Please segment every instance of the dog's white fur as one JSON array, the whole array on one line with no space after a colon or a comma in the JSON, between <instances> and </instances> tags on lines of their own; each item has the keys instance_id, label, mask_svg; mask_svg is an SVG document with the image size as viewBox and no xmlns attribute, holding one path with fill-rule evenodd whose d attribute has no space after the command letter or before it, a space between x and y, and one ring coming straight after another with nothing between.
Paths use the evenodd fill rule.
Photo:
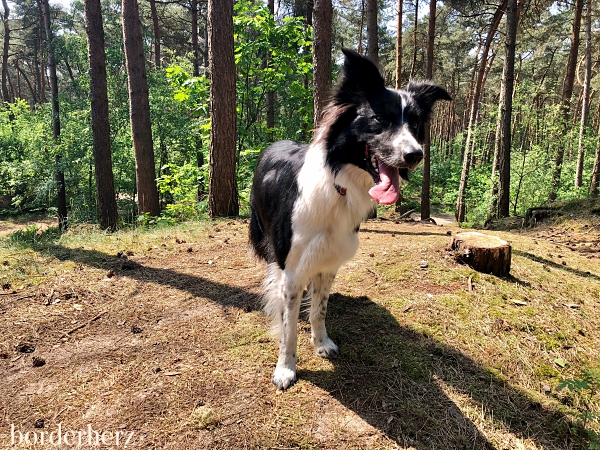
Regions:
<instances>
[{"instance_id":1,"label":"dog's white fur","mask_svg":"<svg viewBox=\"0 0 600 450\"><path fill-rule=\"evenodd\" d=\"M309 287L310 306L311 340L315 347L316 354L322 357L337 357L339 347L328 337L325 327L325 313L332 283L341 265L352 258L358 249L359 242L356 230L375 203L368 191L374 184L371 174L353 165L345 165L336 176L325 163L326 150L323 139L318 139L308 148L305 162L298 175L299 195L292 216L294 230L291 249L286 260L286 267L283 271L276 262L269 264L265 288L265 311L273 322L273 331L279 338L279 357L272 381L278 386L285 389L296 380L297 320L304 290ZM336 184L347 189L346 195L341 195L332 187Z\"/></svg>"}]
</instances>

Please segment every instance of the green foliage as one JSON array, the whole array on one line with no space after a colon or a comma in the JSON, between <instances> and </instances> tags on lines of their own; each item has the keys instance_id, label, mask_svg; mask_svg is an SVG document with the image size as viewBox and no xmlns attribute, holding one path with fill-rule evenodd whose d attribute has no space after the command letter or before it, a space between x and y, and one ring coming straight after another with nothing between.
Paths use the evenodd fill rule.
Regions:
<instances>
[{"instance_id":1,"label":"green foliage","mask_svg":"<svg viewBox=\"0 0 600 450\"><path fill-rule=\"evenodd\" d=\"M600 370L589 368L582 371L577 379L566 379L558 386L557 390L560 391L566 389L572 393L580 403L579 411L576 416L577 422L587 434L589 441L588 449L592 450L600 450L600 434L597 430L590 427L590 422L598 422L600 415L597 411L591 410L597 395L600 390Z\"/></svg>"},{"instance_id":2,"label":"green foliage","mask_svg":"<svg viewBox=\"0 0 600 450\"><path fill-rule=\"evenodd\" d=\"M183 221L198 218L199 214L206 211L207 207L206 201L197 202L197 193L199 185L203 182L206 175L206 167L200 168L189 163L178 166L174 164L170 164L163 169L163 173L157 180L157 185L160 193L170 199L162 214L165 218L169 218L175 221Z\"/></svg>"}]
</instances>

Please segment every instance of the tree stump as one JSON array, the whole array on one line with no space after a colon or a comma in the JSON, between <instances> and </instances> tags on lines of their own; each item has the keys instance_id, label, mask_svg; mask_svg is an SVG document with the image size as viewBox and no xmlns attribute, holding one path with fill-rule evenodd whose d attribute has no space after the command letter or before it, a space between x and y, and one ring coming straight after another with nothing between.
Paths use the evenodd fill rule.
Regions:
<instances>
[{"instance_id":1,"label":"tree stump","mask_svg":"<svg viewBox=\"0 0 600 450\"><path fill-rule=\"evenodd\" d=\"M455 259L462 263L467 264L475 270L485 273L489 273L499 276L506 276L509 274L511 261L511 247L509 243L497 237L477 232L464 232L452 236L451 243L451 249L455 251Z\"/></svg>"}]
</instances>

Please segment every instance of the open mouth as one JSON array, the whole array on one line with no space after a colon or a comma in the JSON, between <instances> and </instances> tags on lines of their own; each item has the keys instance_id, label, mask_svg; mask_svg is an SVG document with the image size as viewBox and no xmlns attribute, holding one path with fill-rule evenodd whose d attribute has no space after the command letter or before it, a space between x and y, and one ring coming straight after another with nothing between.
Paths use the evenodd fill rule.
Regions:
<instances>
[{"instance_id":1,"label":"open mouth","mask_svg":"<svg viewBox=\"0 0 600 450\"><path fill-rule=\"evenodd\" d=\"M368 191L371 197L380 204L394 204L397 200L399 193L399 169L388 165L375 155L367 146L365 157L367 170L372 175L375 186Z\"/></svg>"}]
</instances>

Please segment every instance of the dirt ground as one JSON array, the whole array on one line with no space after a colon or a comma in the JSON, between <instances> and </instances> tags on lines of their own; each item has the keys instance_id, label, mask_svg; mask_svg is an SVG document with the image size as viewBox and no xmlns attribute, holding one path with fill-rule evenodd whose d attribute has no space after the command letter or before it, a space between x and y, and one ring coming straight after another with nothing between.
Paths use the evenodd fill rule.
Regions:
<instances>
[{"instance_id":1,"label":"dirt ground","mask_svg":"<svg viewBox=\"0 0 600 450\"><path fill-rule=\"evenodd\" d=\"M585 446L570 414L574 400L556 391L557 382L596 359L600 336L595 315L600 305L599 235L582 231L566 245L562 229L492 233L513 243L512 277L502 279L477 273L455 262L447 243L458 228L442 218L437 225L381 219L364 224L360 232L361 246L355 258L342 268L333 287L328 316L329 335L340 346L341 356L332 362L315 356L309 342L310 330L305 318L300 322L298 382L286 392L277 391L269 380L277 358L277 348L260 309L260 288L265 267L247 255L247 221L237 220L166 231L163 235L118 234L93 243L72 238L41 246L8 248L0 263L3 288L0 295L0 448L51 448L50 438L62 438L62 448L237 449L573 449ZM556 366L557 358L566 361L565 367Z\"/></svg>"}]
</instances>

